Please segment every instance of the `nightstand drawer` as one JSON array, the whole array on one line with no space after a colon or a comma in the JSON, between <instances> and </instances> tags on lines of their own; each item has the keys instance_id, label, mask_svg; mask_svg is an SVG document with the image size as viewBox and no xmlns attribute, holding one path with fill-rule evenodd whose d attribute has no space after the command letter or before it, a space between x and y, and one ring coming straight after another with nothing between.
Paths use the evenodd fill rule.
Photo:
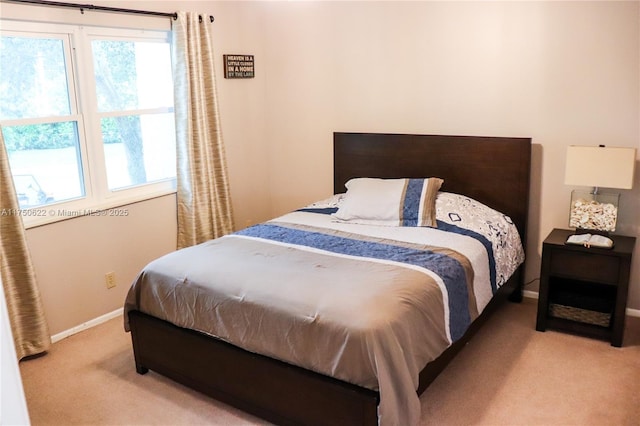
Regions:
<instances>
[{"instance_id":1,"label":"nightstand drawer","mask_svg":"<svg viewBox=\"0 0 640 426\"><path fill-rule=\"evenodd\" d=\"M615 285L618 283L620 267L620 261L618 257L581 252L575 252L563 250L553 250L551 256L550 269L550 273L569 277L579 279Z\"/></svg>"}]
</instances>

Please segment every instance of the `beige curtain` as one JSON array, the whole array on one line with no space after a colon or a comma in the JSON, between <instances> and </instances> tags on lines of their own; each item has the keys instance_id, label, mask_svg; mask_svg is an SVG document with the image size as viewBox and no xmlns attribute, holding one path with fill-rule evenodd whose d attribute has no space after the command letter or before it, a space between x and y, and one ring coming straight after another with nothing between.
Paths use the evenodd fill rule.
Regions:
<instances>
[{"instance_id":1,"label":"beige curtain","mask_svg":"<svg viewBox=\"0 0 640 426\"><path fill-rule=\"evenodd\" d=\"M45 318L30 256L28 249L21 215L17 214L19 207L17 196L14 187L7 154L1 130L0 133L0 269L10 322L15 344L18 359L41 353L47 350L51 343L48 327Z\"/></svg>"},{"instance_id":2,"label":"beige curtain","mask_svg":"<svg viewBox=\"0 0 640 426\"><path fill-rule=\"evenodd\" d=\"M211 28L212 24L207 17L202 17L192 12L178 12L178 18L173 23L173 54L175 97L175 108L177 143L177 199L178 221L178 248L191 246L226 234L233 231L233 222L225 155L219 120L214 70L214 55L212 45Z\"/></svg>"}]
</instances>

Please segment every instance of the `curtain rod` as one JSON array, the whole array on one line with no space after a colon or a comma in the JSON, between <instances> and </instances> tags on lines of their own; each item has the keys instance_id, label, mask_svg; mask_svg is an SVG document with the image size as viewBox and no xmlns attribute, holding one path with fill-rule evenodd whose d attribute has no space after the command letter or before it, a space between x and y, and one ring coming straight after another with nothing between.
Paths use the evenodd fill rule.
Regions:
<instances>
[{"instance_id":1,"label":"curtain rod","mask_svg":"<svg viewBox=\"0 0 640 426\"><path fill-rule=\"evenodd\" d=\"M105 6L97 6L90 4L79 4L53 1L39 0L1 0L4 2L25 3L46 6L57 7L78 8L83 14L85 9L89 10L113 12L118 13L140 14L144 15L163 16L170 17L175 20L178 16L176 12L172 13L130 9L109 7ZM213 16L209 16L212 23L214 20Z\"/></svg>"}]
</instances>

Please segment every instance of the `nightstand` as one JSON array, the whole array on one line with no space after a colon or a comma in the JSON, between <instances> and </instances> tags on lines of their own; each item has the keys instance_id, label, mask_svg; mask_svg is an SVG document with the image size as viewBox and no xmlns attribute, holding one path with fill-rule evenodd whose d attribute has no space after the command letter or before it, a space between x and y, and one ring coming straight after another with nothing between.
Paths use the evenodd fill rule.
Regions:
<instances>
[{"instance_id":1,"label":"nightstand","mask_svg":"<svg viewBox=\"0 0 640 426\"><path fill-rule=\"evenodd\" d=\"M537 317L536 330L543 331L550 328L607 340L614 346L622 346L632 254L636 238L616 235L611 235L614 245L613 249L589 248L577 245L565 244L567 238L575 231L560 229L554 229L543 242L541 273Z\"/></svg>"}]
</instances>

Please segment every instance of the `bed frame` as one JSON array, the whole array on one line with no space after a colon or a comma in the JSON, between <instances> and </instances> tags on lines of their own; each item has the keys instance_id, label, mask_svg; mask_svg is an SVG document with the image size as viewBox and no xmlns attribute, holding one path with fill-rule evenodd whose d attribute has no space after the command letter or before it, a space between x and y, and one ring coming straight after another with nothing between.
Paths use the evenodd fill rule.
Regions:
<instances>
[{"instance_id":1,"label":"bed frame","mask_svg":"<svg viewBox=\"0 0 640 426\"><path fill-rule=\"evenodd\" d=\"M199 332L181 328L138 311L131 311L129 317L137 373L144 374L150 369L209 396L275 423L286 425L378 425L377 408L379 397L377 392L347 383L276 360L249 352ZM531 139L525 138L347 133L334 133L334 193L345 192L344 183L352 177L439 177L444 179L443 191L465 194L509 215L517 226L524 245L526 240L531 148ZM519 302L522 296L523 277L522 266L501 289L464 336L421 371L418 393L422 393L481 326L493 310L508 297Z\"/></svg>"}]
</instances>

